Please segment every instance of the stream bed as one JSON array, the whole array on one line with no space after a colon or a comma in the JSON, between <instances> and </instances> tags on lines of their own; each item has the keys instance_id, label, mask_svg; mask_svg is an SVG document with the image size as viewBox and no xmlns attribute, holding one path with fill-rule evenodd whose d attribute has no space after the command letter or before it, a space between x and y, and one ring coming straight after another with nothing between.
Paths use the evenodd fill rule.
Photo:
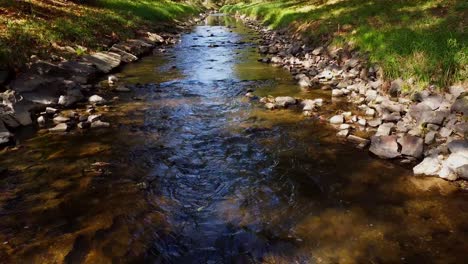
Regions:
<instances>
[{"instance_id":1,"label":"stream bed","mask_svg":"<svg viewBox=\"0 0 468 264\"><path fill-rule=\"evenodd\" d=\"M258 62L256 47L258 36L230 16L212 15L190 33L184 34L179 44L122 68L117 75L122 82L136 87L106 109L106 116L112 128L59 134L41 133L24 139L19 149L0 153L0 180L0 262L9 263L463 263L468 249L468 194L448 182L436 178L414 177L410 170L397 163L377 159L336 137L336 131L318 118L304 117L301 112L291 109L269 111L243 95L251 89L256 96L295 96L308 99L323 98L327 104L321 111L332 113L348 105L331 101L329 91L318 90L302 91L286 70Z\"/></svg>"}]
</instances>

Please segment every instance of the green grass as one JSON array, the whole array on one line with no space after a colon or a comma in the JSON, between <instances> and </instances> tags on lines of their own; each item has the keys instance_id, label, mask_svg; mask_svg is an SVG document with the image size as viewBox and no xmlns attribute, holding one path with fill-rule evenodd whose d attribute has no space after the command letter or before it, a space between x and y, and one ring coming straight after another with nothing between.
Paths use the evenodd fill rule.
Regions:
<instances>
[{"instance_id":1,"label":"green grass","mask_svg":"<svg viewBox=\"0 0 468 264\"><path fill-rule=\"evenodd\" d=\"M255 1L251 3L241 3L223 7L222 11L231 13L238 12L260 19L272 28L290 27L292 31L306 36L312 44L318 45L325 42L340 45L347 43L363 51L367 52L370 62L376 63L382 67L386 78L391 79L402 77L406 79L415 78L419 90L430 84L435 84L441 87L446 87L451 84L459 82L466 84L468 55L468 38L467 31L468 5L466 1L458 0L328 0L294 1L289 1Z\"/></svg>"},{"instance_id":2,"label":"green grass","mask_svg":"<svg viewBox=\"0 0 468 264\"><path fill-rule=\"evenodd\" d=\"M52 43L56 43L62 46L68 45L74 47L78 45L86 47L92 50L99 50L113 42L134 36L136 30L143 29L156 29L176 19L187 17L201 11L200 7L184 2L175 2L167 0L104 0L86 1L91 4L81 4L68 1L61 4L53 4L49 1L41 0L20 1L0 0L0 65L5 64L11 67L18 67L28 60L31 55L35 54L41 57L46 57L53 50ZM75 55L82 55L84 51L78 50Z\"/></svg>"}]
</instances>

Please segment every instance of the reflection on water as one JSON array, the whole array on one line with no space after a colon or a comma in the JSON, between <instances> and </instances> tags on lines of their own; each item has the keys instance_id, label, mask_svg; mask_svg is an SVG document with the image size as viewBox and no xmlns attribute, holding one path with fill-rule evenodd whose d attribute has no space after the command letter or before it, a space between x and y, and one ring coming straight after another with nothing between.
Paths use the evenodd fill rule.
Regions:
<instances>
[{"instance_id":1,"label":"reflection on water","mask_svg":"<svg viewBox=\"0 0 468 264\"><path fill-rule=\"evenodd\" d=\"M411 177L408 170L391 163L374 159L367 154L339 141L331 130L319 120L306 118L295 110L267 111L242 96L248 89L254 89L256 94L293 95L305 98L325 97L322 91L301 91L284 70L259 63L253 45L257 36L229 17L211 15L205 24L197 27L174 48L125 67L119 75L126 83L140 83L130 95L123 96L106 114L114 125L112 129L62 135L40 134L24 142L22 148L1 154L0 166L9 170L1 172L0 257L5 262L32 263L114 263L125 262L180 263L459 263L464 260L468 243L468 205L465 194L440 179ZM335 111L336 104L327 104L325 111ZM132 97L145 98L136 102Z\"/></svg>"}]
</instances>

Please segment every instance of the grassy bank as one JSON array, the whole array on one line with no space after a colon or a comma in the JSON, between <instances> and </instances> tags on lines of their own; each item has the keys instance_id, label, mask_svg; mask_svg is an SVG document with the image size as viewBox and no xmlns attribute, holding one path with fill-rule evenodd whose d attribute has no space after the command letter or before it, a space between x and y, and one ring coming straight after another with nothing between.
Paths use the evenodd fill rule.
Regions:
<instances>
[{"instance_id":1,"label":"grassy bank","mask_svg":"<svg viewBox=\"0 0 468 264\"><path fill-rule=\"evenodd\" d=\"M45 56L59 47L69 46L75 49L76 56L86 52L80 46L93 50L99 50L120 39L125 39L133 36L136 30L154 28L172 20L194 14L200 11L198 7L182 2L174 2L167 0L77 0L73 1L55 0L30 0L26 1L0 0L0 65L18 66L25 62L33 54L40 56Z\"/></svg>"},{"instance_id":2,"label":"grassy bank","mask_svg":"<svg viewBox=\"0 0 468 264\"><path fill-rule=\"evenodd\" d=\"M435 84L441 87L461 82L466 84L468 73L468 37L467 33L468 5L466 1L457 0L320 0L298 1L294 0L282 1L257 1L226 6L221 9L225 12L239 12L256 18L273 28L290 27L293 32L304 35L315 44L329 42L340 45L344 43L349 43L363 51L367 52L372 63L377 63L383 68L385 76L390 79L401 77L406 79L414 78L419 89L423 88L430 84Z\"/></svg>"}]
</instances>

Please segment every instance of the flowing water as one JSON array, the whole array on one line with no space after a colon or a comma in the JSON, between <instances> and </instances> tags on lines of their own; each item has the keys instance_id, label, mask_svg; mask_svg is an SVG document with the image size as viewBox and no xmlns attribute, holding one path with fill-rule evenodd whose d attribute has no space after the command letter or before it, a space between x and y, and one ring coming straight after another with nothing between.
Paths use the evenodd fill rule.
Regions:
<instances>
[{"instance_id":1,"label":"flowing water","mask_svg":"<svg viewBox=\"0 0 468 264\"><path fill-rule=\"evenodd\" d=\"M300 91L286 70L259 63L254 44L258 37L232 18L212 15L205 22L183 36L179 45L122 68L119 76L124 83L136 85L131 93L122 95L117 103L101 108L113 128L84 132L76 131L63 135L40 133L23 141L20 148L0 154L0 166L7 169L0 173L0 262L9 263L320 263L463 263L468 249L468 195L446 182L438 179L411 176L410 170L394 163L373 158L368 153L336 138L334 131L318 118L306 118L296 109L268 111L243 96L250 88L258 95L290 95L306 98L323 98L328 102L322 111L331 113L343 105L332 103L328 94L320 90Z\"/></svg>"}]
</instances>

